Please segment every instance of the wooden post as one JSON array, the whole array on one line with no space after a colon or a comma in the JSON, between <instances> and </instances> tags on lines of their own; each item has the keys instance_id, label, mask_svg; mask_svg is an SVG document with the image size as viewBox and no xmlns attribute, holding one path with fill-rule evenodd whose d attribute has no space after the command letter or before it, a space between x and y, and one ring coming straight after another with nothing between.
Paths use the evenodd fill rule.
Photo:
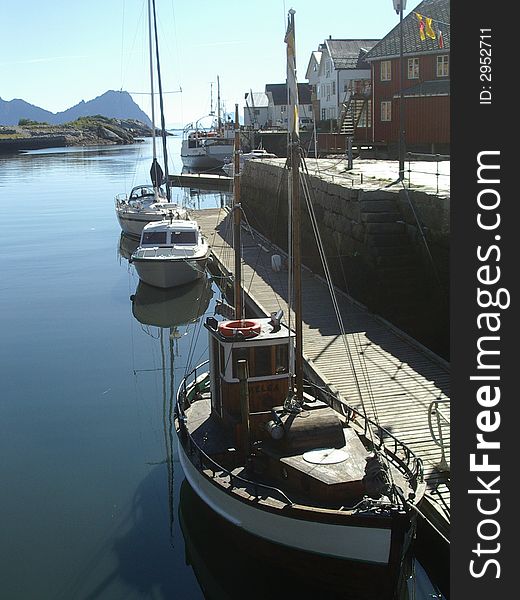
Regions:
<instances>
[{"instance_id":1,"label":"wooden post","mask_svg":"<svg viewBox=\"0 0 520 600\"><path fill-rule=\"evenodd\" d=\"M246 360L238 360L237 365L238 378L240 383L240 404L242 424L242 449L246 459L250 453L250 432L249 409L249 399L248 378L249 374L248 369L248 364Z\"/></svg>"},{"instance_id":2,"label":"wooden post","mask_svg":"<svg viewBox=\"0 0 520 600\"><path fill-rule=\"evenodd\" d=\"M235 119L234 162L234 177L233 224L234 270L234 293L235 317L238 321L243 318L241 270L241 217L240 194L240 130L238 118L238 103L235 106Z\"/></svg>"}]
</instances>

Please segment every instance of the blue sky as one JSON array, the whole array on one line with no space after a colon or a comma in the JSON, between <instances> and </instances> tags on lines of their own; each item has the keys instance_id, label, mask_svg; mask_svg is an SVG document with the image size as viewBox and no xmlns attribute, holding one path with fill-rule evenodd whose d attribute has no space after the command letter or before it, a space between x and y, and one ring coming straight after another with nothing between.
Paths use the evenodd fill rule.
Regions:
<instances>
[{"instance_id":1,"label":"blue sky","mask_svg":"<svg viewBox=\"0 0 520 600\"><path fill-rule=\"evenodd\" d=\"M283 41L288 9L295 8L298 81L305 82L305 72L311 52L330 35L334 38L381 38L399 22L391 0L328 0L321 2L310 0L156 0L158 14L162 77L165 94L166 123L185 124L209 112L211 83L215 102L219 75L222 102L228 111L234 111L235 101L242 109L244 94L249 91L263 91L265 84L285 82L285 45ZM0 56L0 97L5 100L20 98L53 112L61 111L83 100L87 101L111 89L128 90L145 111L150 114L149 95L148 43L146 35L146 0L94 0L75 2L68 0L25 0L21 3L4 1L2 11L2 52ZM408 1L405 14L418 5L420 1Z\"/></svg>"}]
</instances>

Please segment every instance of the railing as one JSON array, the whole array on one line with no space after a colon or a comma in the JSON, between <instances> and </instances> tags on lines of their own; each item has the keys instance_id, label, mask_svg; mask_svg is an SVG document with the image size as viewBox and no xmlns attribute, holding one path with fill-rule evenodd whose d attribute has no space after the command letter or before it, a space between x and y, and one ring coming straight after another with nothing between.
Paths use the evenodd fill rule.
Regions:
<instances>
[{"instance_id":1,"label":"railing","mask_svg":"<svg viewBox=\"0 0 520 600\"><path fill-rule=\"evenodd\" d=\"M213 479L218 476L229 478L230 488L226 491L231 494L233 489L240 486L253 491L256 498L268 495L289 505L295 504L285 493L277 488L249 480L233 473L209 457L194 441L187 428L186 423L187 418L184 411L186 404L191 404L191 392L197 393L197 384L198 374L204 366L208 365L209 361L205 361L194 368L184 379L179 388L177 396L176 412L178 417L179 427L185 444L190 457L195 459L195 465L202 469L207 469L211 470ZM202 379L205 382L207 378ZM206 373L208 377L210 373Z\"/></svg>"},{"instance_id":2,"label":"railing","mask_svg":"<svg viewBox=\"0 0 520 600\"><path fill-rule=\"evenodd\" d=\"M377 438L374 443L377 450L383 447L391 460L411 482L414 488L424 480L423 460L416 456L414 452L402 442L387 430L347 404L330 391L310 382L307 389L315 390L315 397L330 405L334 410L345 417L347 424L351 422L362 428L364 437L370 441L374 433Z\"/></svg>"},{"instance_id":3,"label":"railing","mask_svg":"<svg viewBox=\"0 0 520 600\"><path fill-rule=\"evenodd\" d=\"M408 188L412 187L411 178L411 173L419 174L423 174L435 176L436 180L436 193L439 193L439 177L447 177L449 182L450 174L448 173L441 173L439 170L439 162L450 160L450 155L415 153L407 152L406 157L408 164L408 168L406 171L408 174ZM422 171L416 168L412 168L411 163L413 160L417 161L421 160L435 163L435 172L429 171Z\"/></svg>"},{"instance_id":4,"label":"railing","mask_svg":"<svg viewBox=\"0 0 520 600\"><path fill-rule=\"evenodd\" d=\"M444 426L450 426L450 421L439 411L439 404L445 403L449 403L450 399L438 399L431 402L428 411L428 422L431 436L435 444L441 448L441 459L437 466L438 470L445 472L450 472L450 466L446 459L445 444L443 429ZM432 415L436 416L437 436L434 430Z\"/></svg>"},{"instance_id":5,"label":"railing","mask_svg":"<svg viewBox=\"0 0 520 600\"><path fill-rule=\"evenodd\" d=\"M422 460L387 430L369 419L329 391L310 382L306 382L305 391L317 400L323 401L345 417L347 423L354 422L360 427L360 420L363 424L363 433L367 440L372 439L375 432L378 441L374 445L379 449L384 445L386 454L390 460L405 476L410 482L414 490L424 479ZM176 410L183 439L191 456L196 458L198 466L210 469L214 478L219 473L230 480L230 494L237 481L247 488L252 488L256 496L260 497L259 490L267 491L273 497L282 498L282 501L292 505L293 503L284 492L271 486L254 482L234 474L217 463L206 454L193 440L187 429L185 410L186 406L191 404L194 396L199 392L197 381L203 367L207 367L209 360L195 367L184 379L178 389ZM205 371L201 374L206 375L198 384L206 386L209 379L209 373Z\"/></svg>"}]
</instances>

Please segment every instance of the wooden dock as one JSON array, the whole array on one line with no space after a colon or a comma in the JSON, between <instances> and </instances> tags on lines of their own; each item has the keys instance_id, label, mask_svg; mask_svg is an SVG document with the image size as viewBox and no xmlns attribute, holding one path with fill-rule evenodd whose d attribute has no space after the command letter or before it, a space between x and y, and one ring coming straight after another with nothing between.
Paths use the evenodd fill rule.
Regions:
<instances>
[{"instance_id":1,"label":"wooden dock","mask_svg":"<svg viewBox=\"0 0 520 600\"><path fill-rule=\"evenodd\" d=\"M428 493L420 508L445 537L449 537L450 507L450 432L449 423L450 373L448 363L384 320L371 313L363 306L342 292L337 291L337 298L346 336L341 336L327 284L305 268L302 278L304 353L308 365L320 380L357 409L362 409L356 385L360 386L367 414L411 448L423 460ZM287 271L274 272L271 265L271 256L282 252L256 232L243 229L243 282L247 297L257 311L267 314L283 308L287 324ZM233 262L231 218L224 209L207 209L196 212L195 217L212 247L213 256L222 270L233 271Z\"/></svg>"},{"instance_id":2,"label":"wooden dock","mask_svg":"<svg viewBox=\"0 0 520 600\"><path fill-rule=\"evenodd\" d=\"M231 191L231 189L233 178L224 175L201 173L188 173L184 174L172 174L169 176L170 186L175 187L188 187L197 189L201 189L221 191Z\"/></svg>"}]
</instances>

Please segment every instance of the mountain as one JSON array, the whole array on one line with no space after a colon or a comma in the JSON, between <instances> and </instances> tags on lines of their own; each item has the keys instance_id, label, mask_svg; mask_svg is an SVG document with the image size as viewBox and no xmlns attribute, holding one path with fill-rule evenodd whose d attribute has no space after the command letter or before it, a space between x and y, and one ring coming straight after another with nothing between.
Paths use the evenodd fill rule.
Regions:
<instances>
[{"instance_id":1,"label":"mountain","mask_svg":"<svg viewBox=\"0 0 520 600\"><path fill-rule=\"evenodd\" d=\"M0 124L11 125L17 125L21 118L26 118L33 121L50 123L53 122L54 114L50 112L28 103L20 99L16 99L9 101L5 101L0 98Z\"/></svg>"},{"instance_id":2,"label":"mountain","mask_svg":"<svg viewBox=\"0 0 520 600\"><path fill-rule=\"evenodd\" d=\"M62 124L86 116L102 115L109 118L128 119L136 119L151 127L151 121L148 117L133 100L128 92L111 90L87 102L83 101L63 112L53 113L28 103L20 99L5 101L0 98L0 124L9 125L17 125L20 119L24 119L52 124Z\"/></svg>"}]
</instances>

